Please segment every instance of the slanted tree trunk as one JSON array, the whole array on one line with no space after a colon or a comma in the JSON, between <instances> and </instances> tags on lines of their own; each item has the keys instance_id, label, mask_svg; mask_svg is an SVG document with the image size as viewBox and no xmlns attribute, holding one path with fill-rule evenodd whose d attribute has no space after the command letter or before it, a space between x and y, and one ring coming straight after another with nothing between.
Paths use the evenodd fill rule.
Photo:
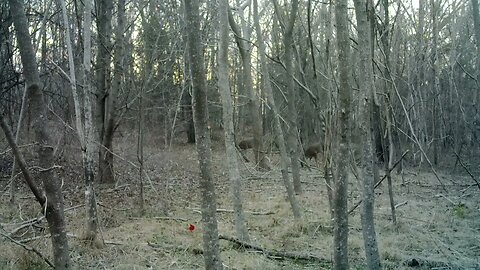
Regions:
<instances>
[{"instance_id":1,"label":"slanted tree trunk","mask_svg":"<svg viewBox=\"0 0 480 270\"><path fill-rule=\"evenodd\" d=\"M258 11L258 5L257 0L253 0L254 21L257 37L258 48L260 57L261 70L263 74L263 84L267 99L274 116L274 128L277 144L279 148L281 157L281 171L284 184L287 192L287 196L293 211L294 219L301 220L301 210L298 202L296 198L293 186L289 179L288 172L288 158L284 136L281 126L280 117L274 98L267 61L265 53L265 45L262 32L260 27Z\"/></svg>"},{"instance_id":2,"label":"slanted tree trunk","mask_svg":"<svg viewBox=\"0 0 480 270\"><path fill-rule=\"evenodd\" d=\"M372 124L370 120L374 88L374 82L372 62L372 56L370 53L370 31L369 24L367 20L367 13L370 8L365 0L354 0L356 14L358 38L358 48L360 55L360 69L366 72L359 72L359 81L361 93L359 108L358 135L362 144L361 149L361 153L358 158L360 166L359 174L360 180L364 182L362 186L363 202L361 216L363 236L367 264L367 268L373 270L382 269L380 259L374 223L374 186L375 182L374 173L377 169L376 164L376 157L373 144Z\"/></svg>"},{"instance_id":3,"label":"slanted tree trunk","mask_svg":"<svg viewBox=\"0 0 480 270\"><path fill-rule=\"evenodd\" d=\"M348 256L348 224L347 201L348 191L347 193L348 181L349 162L350 127L350 118L351 88L349 80L350 75L349 62L349 38L348 27L347 0L337 0L335 8L335 17L337 33L339 72L339 138L339 155L337 165L337 178L335 182L333 201L334 217L334 269L338 270L349 269Z\"/></svg>"},{"instance_id":4,"label":"slanted tree trunk","mask_svg":"<svg viewBox=\"0 0 480 270\"><path fill-rule=\"evenodd\" d=\"M238 166L234 135L233 113L232 100L230 90L230 85L228 77L228 4L228 0L220 0L218 8L219 25L218 25L220 33L219 32L218 65L218 87L222 97L223 113L223 118L225 134L226 160L226 166L231 181L231 185L235 218L235 227L238 238L246 242L250 242L247 228L245 223L245 219L242 205L241 184L240 172Z\"/></svg>"},{"instance_id":5,"label":"slanted tree trunk","mask_svg":"<svg viewBox=\"0 0 480 270\"><path fill-rule=\"evenodd\" d=\"M206 269L223 269L219 249L218 229L216 215L216 202L215 187L211 169L211 151L210 147L211 143L208 127L207 90L203 55L201 46L200 29L199 2L195 0L185 0L185 12L186 28L188 39L189 56L193 86L193 109L197 150L198 154L201 175L200 186L202 201L202 221L204 225L203 242L205 266Z\"/></svg>"},{"instance_id":6,"label":"slanted tree trunk","mask_svg":"<svg viewBox=\"0 0 480 270\"><path fill-rule=\"evenodd\" d=\"M243 37L241 32L233 17L230 9L229 12L229 23L234 33L236 42L238 46L242 62L243 70L242 68L244 85L249 99L248 103L252 125L254 147L253 148L255 156L255 161L259 168L267 171L269 167L265 154L263 143L263 134L262 119L260 111L260 102L256 95L253 85L251 61L251 53L250 46Z\"/></svg>"},{"instance_id":7,"label":"slanted tree trunk","mask_svg":"<svg viewBox=\"0 0 480 270\"><path fill-rule=\"evenodd\" d=\"M54 131L48 129L48 117L39 75L34 51L30 35L28 31L29 28L23 2L22 0L9 0L10 10L14 24L26 83L27 95L29 101L29 105L32 112L32 123L35 134L35 140L38 146L37 150L39 161L39 166L44 169L40 173L39 177L43 182L44 189L46 200L45 213L49 226L49 230L51 235L55 269L70 269L71 267L64 215L64 206L61 181L55 174L52 140L51 135Z\"/></svg>"},{"instance_id":8,"label":"slanted tree trunk","mask_svg":"<svg viewBox=\"0 0 480 270\"><path fill-rule=\"evenodd\" d=\"M23 123L23 120L25 115L25 111L27 107L27 92L25 88L23 96L21 107L18 120L17 127L15 135L15 144L18 144L20 137L21 128ZM13 162L10 180L11 184L10 189L10 193L9 202L12 204L16 203L15 202L15 196L17 188L17 182L16 178L17 164L15 156L13 158Z\"/></svg>"}]
</instances>

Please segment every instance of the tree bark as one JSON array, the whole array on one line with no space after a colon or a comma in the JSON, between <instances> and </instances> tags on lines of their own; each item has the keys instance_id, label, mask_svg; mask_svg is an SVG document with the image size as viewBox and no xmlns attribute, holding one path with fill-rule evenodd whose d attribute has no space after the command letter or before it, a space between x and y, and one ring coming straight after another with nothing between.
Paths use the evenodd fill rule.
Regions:
<instances>
[{"instance_id":1,"label":"tree bark","mask_svg":"<svg viewBox=\"0 0 480 270\"><path fill-rule=\"evenodd\" d=\"M338 177L336 180L333 200L334 216L334 270L349 269L348 254L348 224L347 201L348 194L347 190L348 186L349 157L350 125L350 117L351 89L349 77L350 77L349 62L349 40L348 27L347 0L337 0L335 8L335 17L337 33L339 69L339 137L339 156L337 164L337 173Z\"/></svg>"},{"instance_id":2,"label":"tree bark","mask_svg":"<svg viewBox=\"0 0 480 270\"><path fill-rule=\"evenodd\" d=\"M53 166L54 162L52 140L50 136L53 131L47 129L49 120L48 117L35 56L31 39L23 2L20 0L9 0L11 16L12 16L15 28L26 84L28 100L32 111L32 123L35 134L35 140L38 145L37 151L39 160L39 166L45 169L40 172L40 177L43 181L46 199L45 213L51 235L55 269L70 269L71 267L64 215L64 207L62 191L60 179L55 176Z\"/></svg>"},{"instance_id":3,"label":"tree bark","mask_svg":"<svg viewBox=\"0 0 480 270\"><path fill-rule=\"evenodd\" d=\"M218 228L216 214L216 202L215 187L211 170L211 151L210 147L211 143L208 125L207 90L203 55L201 46L199 8L199 3L195 0L185 0L185 10L186 28L188 39L189 56L193 86L193 110L196 140L196 145L198 154L201 178L200 181L200 187L202 196L202 221L204 225L203 241L205 269L223 269L219 249Z\"/></svg>"}]
</instances>

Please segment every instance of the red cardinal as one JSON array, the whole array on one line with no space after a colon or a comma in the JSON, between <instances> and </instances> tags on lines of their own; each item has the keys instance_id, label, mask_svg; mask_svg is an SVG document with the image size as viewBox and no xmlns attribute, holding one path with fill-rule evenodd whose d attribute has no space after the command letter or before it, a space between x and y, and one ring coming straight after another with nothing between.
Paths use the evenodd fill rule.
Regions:
<instances>
[{"instance_id":1,"label":"red cardinal","mask_svg":"<svg viewBox=\"0 0 480 270\"><path fill-rule=\"evenodd\" d=\"M191 224L189 224L188 229L191 233L192 232L195 230L195 225Z\"/></svg>"}]
</instances>

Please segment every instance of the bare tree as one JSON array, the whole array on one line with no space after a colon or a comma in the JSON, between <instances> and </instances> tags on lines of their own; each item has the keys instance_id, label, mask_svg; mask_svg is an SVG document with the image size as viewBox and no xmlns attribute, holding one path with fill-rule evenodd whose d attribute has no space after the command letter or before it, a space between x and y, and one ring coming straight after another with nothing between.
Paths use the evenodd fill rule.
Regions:
<instances>
[{"instance_id":1,"label":"bare tree","mask_svg":"<svg viewBox=\"0 0 480 270\"><path fill-rule=\"evenodd\" d=\"M202 219L204 226L203 242L205 266L206 269L221 269L223 268L220 256L219 247L218 228L216 216L216 202L215 187L211 170L211 144L208 124L207 91L203 56L201 45L200 31L199 2L194 0L185 0L185 15L191 73L193 86L193 99L192 97L196 142L199 161L201 178L200 183L200 187L202 196Z\"/></svg>"},{"instance_id":2,"label":"bare tree","mask_svg":"<svg viewBox=\"0 0 480 270\"><path fill-rule=\"evenodd\" d=\"M351 88L349 80L350 75L349 62L350 58L347 5L347 0L337 0L335 7L335 18L337 35L338 51L339 73L339 138L339 155L337 163L337 178L335 182L333 201L334 221L334 270L349 269L348 256L348 231L347 194L348 183L350 135L350 121Z\"/></svg>"},{"instance_id":3,"label":"bare tree","mask_svg":"<svg viewBox=\"0 0 480 270\"><path fill-rule=\"evenodd\" d=\"M64 207L61 183L55 174L52 140L51 135L54 131L48 128L48 121L47 108L45 103L35 55L29 31L24 5L22 0L9 0L10 10L14 23L26 84L28 101L32 112L32 123L35 134L35 140L38 144L37 153L38 151L39 164L42 169L40 173L40 177L43 181L45 201L44 210L51 235L54 258L54 264L56 269L70 269L71 267L64 214Z\"/></svg>"}]
</instances>

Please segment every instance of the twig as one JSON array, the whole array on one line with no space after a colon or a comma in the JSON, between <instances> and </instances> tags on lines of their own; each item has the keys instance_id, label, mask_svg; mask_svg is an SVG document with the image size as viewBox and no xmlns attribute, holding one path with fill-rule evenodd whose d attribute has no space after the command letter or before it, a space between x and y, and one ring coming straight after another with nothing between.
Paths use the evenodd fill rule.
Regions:
<instances>
[{"instance_id":1,"label":"twig","mask_svg":"<svg viewBox=\"0 0 480 270\"><path fill-rule=\"evenodd\" d=\"M65 212L76 209L77 208L84 207L85 205L86 204L81 204L79 205L78 205L70 207L64 209L64 213Z\"/></svg>"},{"instance_id":2,"label":"twig","mask_svg":"<svg viewBox=\"0 0 480 270\"><path fill-rule=\"evenodd\" d=\"M101 206L105 208L114 210L119 211L127 211L131 209L132 208L127 208L123 209L111 207L105 205L101 202L97 202L97 205Z\"/></svg>"},{"instance_id":3,"label":"twig","mask_svg":"<svg viewBox=\"0 0 480 270\"><path fill-rule=\"evenodd\" d=\"M36 249L32 247L26 245L16 240L5 234L1 232L0 233L0 234L12 242L24 248L25 250L33 252L39 256L41 258L52 268L54 268L54 265L41 253Z\"/></svg>"},{"instance_id":4,"label":"twig","mask_svg":"<svg viewBox=\"0 0 480 270\"><path fill-rule=\"evenodd\" d=\"M16 233L24 228L29 227L39 222L45 218L44 216L40 216L42 217L35 218L22 223L23 224L13 230L9 233L9 236L12 236Z\"/></svg>"},{"instance_id":5,"label":"twig","mask_svg":"<svg viewBox=\"0 0 480 270\"><path fill-rule=\"evenodd\" d=\"M399 164L409 151L407 149L402 155L394 164L389 170L390 172L394 170L397 165ZM350 215L363 201L363 199L361 199L349 210L348 214ZM386 178L388 174L387 172L382 178L382 179L375 184L374 189L378 187Z\"/></svg>"},{"instance_id":6,"label":"twig","mask_svg":"<svg viewBox=\"0 0 480 270\"><path fill-rule=\"evenodd\" d=\"M394 207L396 209L407 204L408 202L409 201L404 201L404 202L396 204Z\"/></svg>"},{"instance_id":7,"label":"twig","mask_svg":"<svg viewBox=\"0 0 480 270\"><path fill-rule=\"evenodd\" d=\"M473 180L475 182L479 189L480 189L480 183L475 177L468 169L462 161L460 156L459 155L455 150L453 146L454 145L451 145L454 153L457 158L457 160L460 164Z\"/></svg>"},{"instance_id":8,"label":"twig","mask_svg":"<svg viewBox=\"0 0 480 270\"><path fill-rule=\"evenodd\" d=\"M440 193L440 194L435 195L436 198L442 197L448 201L453 205L455 206L459 204L457 203L456 203L449 198L444 195Z\"/></svg>"},{"instance_id":9,"label":"twig","mask_svg":"<svg viewBox=\"0 0 480 270\"><path fill-rule=\"evenodd\" d=\"M235 238L223 235L219 235L219 239L230 241L244 248L259 251L271 258L276 259L283 259L287 258L289 259L300 260L315 261L323 263L332 263L328 260L311 254L306 253L290 252L285 251L285 252L270 250L244 242Z\"/></svg>"}]
</instances>

